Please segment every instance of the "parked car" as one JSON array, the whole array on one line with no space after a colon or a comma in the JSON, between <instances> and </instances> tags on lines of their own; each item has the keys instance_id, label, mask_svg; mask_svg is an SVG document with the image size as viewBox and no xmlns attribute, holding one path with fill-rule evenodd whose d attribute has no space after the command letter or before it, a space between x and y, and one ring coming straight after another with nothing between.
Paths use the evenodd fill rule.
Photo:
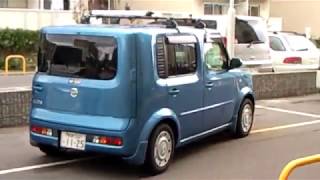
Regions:
<instances>
[{"instance_id":1,"label":"parked car","mask_svg":"<svg viewBox=\"0 0 320 180\"><path fill-rule=\"evenodd\" d=\"M319 69L320 65L320 52L314 44L308 39L303 35L293 32L269 32L270 46L273 64L273 71L286 71L307 70L314 70Z\"/></svg>"},{"instance_id":2,"label":"parked car","mask_svg":"<svg viewBox=\"0 0 320 180\"><path fill-rule=\"evenodd\" d=\"M248 68L252 71L267 72L272 72L272 62L270 56L269 43L268 36L267 27L266 23L263 18L259 17L245 16L236 16L235 35L235 57L240 57L243 61L244 68ZM227 27L228 23L226 23L228 17L225 15L208 15L199 17L202 20L207 23L207 28L217 29L225 39L227 44Z\"/></svg>"},{"instance_id":3,"label":"parked car","mask_svg":"<svg viewBox=\"0 0 320 180\"><path fill-rule=\"evenodd\" d=\"M250 132L253 122L255 102L252 87L252 78L250 74L237 69L242 64L238 58L230 59L219 34L189 27L142 25L127 26L115 25L76 25L74 26L48 27L41 30L41 36L38 60L38 71L34 76L32 92L32 107L30 113L30 139L31 145L35 146L48 155L57 155L68 149L99 152L120 156L134 164L145 164L154 173L160 173L167 169L172 159L176 148L212 134L225 130L230 130L237 137L246 137Z\"/></svg>"}]
</instances>

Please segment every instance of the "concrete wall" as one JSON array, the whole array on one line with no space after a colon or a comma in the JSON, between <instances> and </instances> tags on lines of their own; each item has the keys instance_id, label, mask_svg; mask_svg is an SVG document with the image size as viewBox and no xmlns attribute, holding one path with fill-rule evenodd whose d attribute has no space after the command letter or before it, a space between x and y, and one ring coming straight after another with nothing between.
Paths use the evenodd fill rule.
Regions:
<instances>
[{"instance_id":1,"label":"concrete wall","mask_svg":"<svg viewBox=\"0 0 320 180\"><path fill-rule=\"evenodd\" d=\"M276 98L282 97L297 96L315 93L320 92L316 87L317 77L317 72L298 72L294 73L276 73L258 74L253 76L254 85L254 89L257 99L261 99Z\"/></svg>"},{"instance_id":2,"label":"concrete wall","mask_svg":"<svg viewBox=\"0 0 320 180\"><path fill-rule=\"evenodd\" d=\"M303 95L320 92L316 87L317 76L317 72L299 72L295 73L281 73L259 74L253 76L254 85L254 89L257 99L262 99L283 97ZM9 91L0 91L0 128L3 127L13 126L24 125L28 123L28 114L30 109L31 97L31 90L11 90ZM320 83L320 71L318 71L318 80Z\"/></svg>"},{"instance_id":3,"label":"concrete wall","mask_svg":"<svg viewBox=\"0 0 320 180\"><path fill-rule=\"evenodd\" d=\"M4 92L0 92L0 128L3 127L26 125L28 121L28 114L30 106L31 100L31 92L30 90L28 91L16 91Z\"/></svg>"},{"instance_id":4,"label":"concrete wall","mask_svg":"<svg viewBox=\"0 0 320 180\"><path fill-rule=\"evenodd\" d=\"M270 17L282 17L283 21L283 30L290 31L296 31L304 33L306 27L311 27L311 34L316 37L320 37L320 23L319 19L320 13L319 6L320 8L320 0L271 0L270 7Z\"/></svg>"}]
</instances>

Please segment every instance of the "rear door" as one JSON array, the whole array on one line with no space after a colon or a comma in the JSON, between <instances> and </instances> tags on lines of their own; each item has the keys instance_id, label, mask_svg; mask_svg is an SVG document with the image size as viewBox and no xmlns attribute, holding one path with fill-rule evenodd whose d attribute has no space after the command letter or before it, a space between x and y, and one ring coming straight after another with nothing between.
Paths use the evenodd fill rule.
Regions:
<instances>
[{"instance_id":1,"label":"rear door","mask_svg":"<svg viewBox=\"0 0 320 180\"><path fill-rule=\"evenodd\" d=\"M165 48L167 64L167 76L165 79L167 86L168 105L178 116L181 126L181 137L185 139L202 131L203 127L203 113L201 109L203 105L203 93L201 73L201 57L199 54L199 45L194 35L186 35L174 34L172 35L166 36Z\"/></svg>"},{"instance_id":2,"label":"rear door","mask_svg":"<svg viewBox=\"0 0 320 180\"><path fill-rule=\"evenodd\" d=\"M34 106L34 113L38 113L36 116L46 119L45 112L49 113L74 114L75 118L70 118L53 116L49 120L57 123L72 124L80 126L88 126L113 130L123 130L126 126L126 122L116 119L135 117L135 95L136 87L130 80L130 69L134 67L135 59L135 54L129 50L136 48L124 46L131 46L133 43L118 44L116 39L112 37L100 36L71 35L55 34L45 34L43 35L39 54L39 71L34 79L33 85L34 99L39 99L42 103ZM126 52L121 52L126 49Z\"/></svg>"}]
</instances>

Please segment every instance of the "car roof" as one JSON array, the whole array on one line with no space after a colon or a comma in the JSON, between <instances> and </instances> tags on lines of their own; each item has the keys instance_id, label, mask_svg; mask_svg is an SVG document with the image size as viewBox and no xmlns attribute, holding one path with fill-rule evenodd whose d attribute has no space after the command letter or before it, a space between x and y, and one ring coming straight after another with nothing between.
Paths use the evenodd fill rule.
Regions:
<instances>
[{"instance_id":1,"label":"car roof","mask_svg":"<svg viewBox=\"0 0 320 180\"><path fill-rule=\"evenodd\" d=\"M277 36L278 35L287 35L302 36L306 36L304 34L292 31L271 31L273 32L269 32L269 35Z\"/></svg>"},{"instance_id":2,"label":"car roof","mask_svg":"<svg viewBox=\"0 0 320 180\"><path fill-rule=\"evenodd\" d=\"M111 34L115 35L126 34L144 34L153 36L158 34L169 33L177 33L177 29L173 28L167 28L162 25L110 25L104 24L100 25L84 24L78 24L80 25L58 26L51 26L43 28L41 31L45 33L54 34L72 34L95 35L104 35ZM213 34L218 37L221 34L215 30L205 30L192 27L180 26L178 28L180 32L184 33L201 34L208 33Z\"/></svg>"}]
</instances>

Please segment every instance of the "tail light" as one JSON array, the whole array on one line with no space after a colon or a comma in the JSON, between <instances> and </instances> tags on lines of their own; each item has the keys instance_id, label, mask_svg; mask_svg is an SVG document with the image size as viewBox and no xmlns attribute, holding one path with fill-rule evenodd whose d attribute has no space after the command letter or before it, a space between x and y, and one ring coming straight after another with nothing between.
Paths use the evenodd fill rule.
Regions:
<instances>
[{"instance_id":1,"label":"tail light","mask_svg":"<svg viewBox=\"0 0 320 180\"><path fill-rule=\"evenodd\" d=\"M123 142L121 138L117 137L113 137L99 136L94 136L92 140L93 143L107 145L122 146Z\"/></svg>"},{"instance_id":2,"label":"tail light","mask_svg":"<svg viewBox=\"0 0 320 180\"><path fill-rule=\"evenodd\" d=\"M223 37L222 40L223 43L226 48L227 46L227 37Z\"/></svg>"},{"instance_id":3,"label":"tail light","mask_svg":"<svg viewBox=\"0 0 320 180\"><path fill-rule=\"evenodd\" d=\"M288 64L301 64L302 62L302 58L300 57L287 57L289 58L285 58L283 62L283 63Z\"/></svg>"},{"instance_id":4,"label":"tail light","mask_svg":"<svg viewBox=\"0 0 320 180\"><path fill-rule=\"evenodd\" d=\"M38 134L49 136L52 136L53 135L52 131L53 133L52 129L38 126L32 125L31 128L31 132Z\"/></svg>"}]
</instances>

